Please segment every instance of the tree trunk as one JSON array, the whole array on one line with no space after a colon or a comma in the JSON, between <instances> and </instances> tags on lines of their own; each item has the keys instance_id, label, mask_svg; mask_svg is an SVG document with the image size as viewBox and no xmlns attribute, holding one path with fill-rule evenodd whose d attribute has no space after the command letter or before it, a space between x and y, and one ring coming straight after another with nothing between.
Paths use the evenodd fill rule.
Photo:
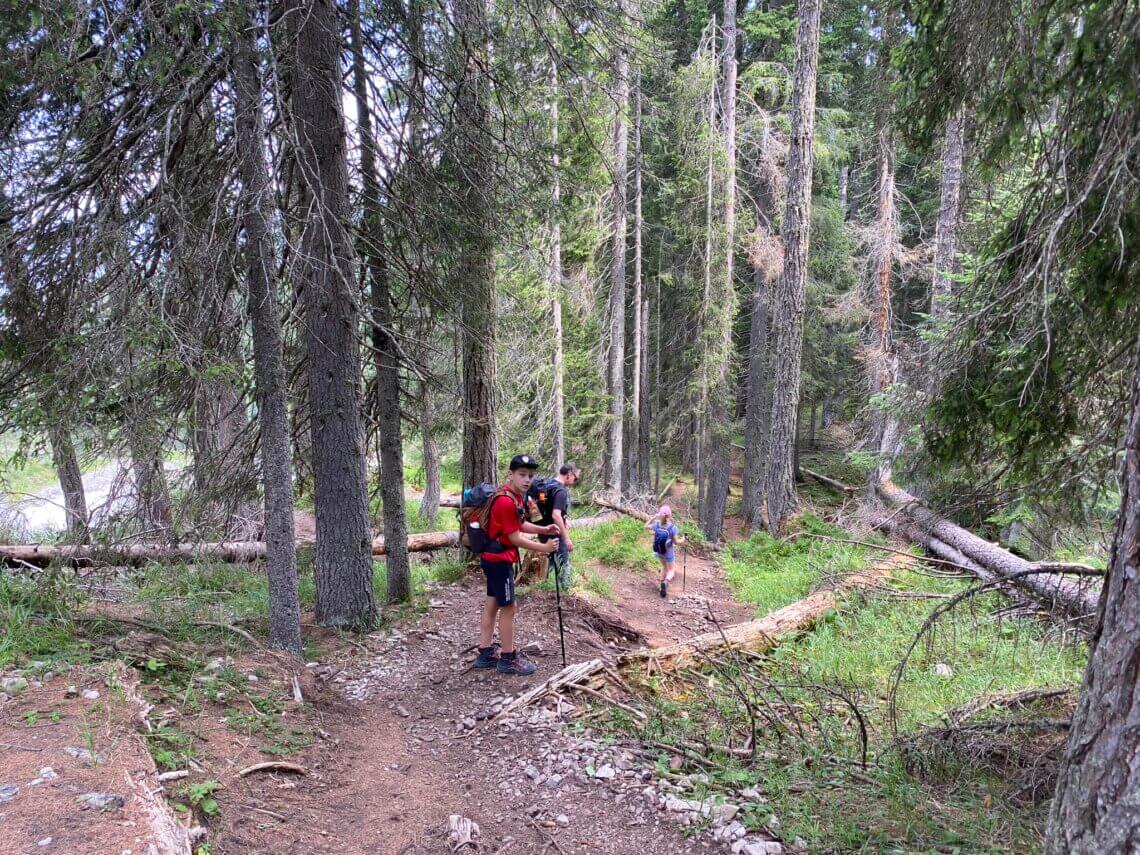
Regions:
<instances>
[{"instance_id":1,"label":"tree trunk","mask_svg":"<svg viewBox=\"0 0 1140 855\"><path fill-rule=\"evenodd\" d=\"M131 417L132 423L127 425L128 439L138 512L143 527L150 533L165 532L170 529L172 518L169 491L164 471L162 441L151 419L145 410L135 409Z\"/></svg>"},{"instance_id":2,"label":"tree trunk","mask_svg":"<svg viewBox=\"0 0 1140 855\"><path fill-rule=\"evenodd\" d=\"M552 189L550 231L550 255L547 282L551 303L554 348L552 360L553 382L553 412L552 449L555 466L561 466L566 460L564 417L564 373L562 307L563 278L561 256L561 205L559 133L559 82L556 58L552 56L550 76L551 80L550 112L552 157Z\"/></svg>"},{"instance_id":3,"label":"tree trunk","mask_svg":"<svg viewBox=\"0 0 1140 855\"><path fill-rule=\"evenodd\" d=\"M713 296L717 321L715 333L715 369L710 390L708 427L706 443L707 453L706 477L701 522L704 536L715 543L721 537L728 493L732 443L732 415L735 409L731 369L732 355L732 332L736 314L736 290L734 284L735 229L736 215L736 141L737 23L736 18L737 0L725 0L723 7L724 44L722 50L719 131L724 149L724 170L720 212L723 225L722 269L718 271L720 279Z\"/></svg>"},{"instance_id":4,"label":"tree trunk","mask_svg":"<svg viewBox=\"0 0 1140 855\"><path fill-rule=\"evenodd\" d=\"M634 312L632 341L633 345L631 385L628 468L627 477L634 493L639 493L648 488L643 476L643 461L641 455L641 419L643 406L641 381L646 354L641 321L642 305L644 297L643 262L642 163L642 112L641 73L639 69L637 74L634 95L635 102L634 117L634 213L633 236L633 293L631 302Z\"/></svg>"},{"instance_id":5,"label":"tree trunk","mask_svg":"<svg viewBox=\"0 0 1140 855\"><path fill-rule=\"evenodd\" d=\"M848 208L849 180L850 167L845 165L839 169L838 186L839 207L846 220Z\"/></svg>"},{"instance_id":6,"label":"tree trunk","mask_svg":"<svg viewBox=\"0 0 1140 855\"><path fill-rule=\"evenodd\" d=\"M792 134L788 166L788 193L783 231L784 265L773 299L774 361L774 390L771 414L771 452L766 488L770 530L780 534L797 503L794 480L795 471L796 421L800 390L804 311L810 231L810 208L813 160L812 148L819 39L820 0L799 0L792 107Z\"/></svg>"},{"instance_id":7,"label":"tree trunk","mask_svg":"<svg viewBox=\"0 0 1140 855\"><path fill-rule=\"evenodd\" d=\"M77 544L87 542L88 514L81 471L70 432L62 423L56 423L49 428L49 437L54 465L63 495L69 539Z\"/></svg>"},{"instance_id":8,"label":"tree trunk","mask_svg":"<svg viewBox=\"0 0 1140 855\"><path fill-rule=\"evenodd\" d=\"M814 450L816 446L816 422L817 404L813 401L810 408L809 419L809 435L807 447L809 451Z\"/></svg>"},{"instance_id":9,"label":"tree trunk","mask_svg":"<svg viewBox=\"0 0 1140 855\"><path fill-rule=\"evenodd\" d=\"M919 531L955 549L997 576L1004 578L1013 576L1015 584L1031 592L1034 596L1048 604L1055 603L1077 618L1086 618L1095 612L1097 607L1097 594L1058 574L1046 573L1017 576L1035 568L1033 564L989 542L941 517L919 502L917 498L890 482L877 485L876 493Z\"/></svg>"},{"instance_id":10,"label":"tree trunk","mask_svg":"<svg viewBox=\"0 0 1140 855\"><path fill-rule=\"evenodd\" d=\"M872 252L876 290L875 327L872 392L881 395L887 394L899 379L899 358L893 346L892 326L891 277L895 247L898 243L895 204L895 186L892 160L893 156L889 128L883 126L879 132L879 207L875 230L875 245ZM893 462L901 449L901 428L897 415L889 410L877 412L875 419L874 445L878 448L879 464L869 473L872 486L892 480Z\"/></svg>"},{"instance_id":11,"label":"tree trunk","mask_svg":"<svg viewBox=\"0 0 1140 855\"><path fill-rule=\"evenodd\" d=\"M371 290L372 315L371 332L376 378L375 416L379 438L381 463L380 484L383 507L383 530L388 549L386 578L388 603L407 602L411 597L411 574L406 545L407 533L403 468L403 441L400 404L399 365L390 292L389 273L385 256L380 190L376 174L375 150L361 33L359 0L352 0L349 8L353 58L353 83L357 112L364 213L362 241Z\"/></svg>"},{"instance_id":12,"label":"tree trunk","mask_svg":"<svg viewBox=\"0 0 1140 855\"><path fill-rule=\"evenodd\" d=\"M765 272L758 268L753 273L754 289L751 314L748 377L748 404L745 417L744 456L744 471L742 513L751 529L758 530L763 526L765 483L765 466L768 456L772 387L769 363L769 307L771 282L766 280Z\"/></svg>"},{"instance_id":13,"label":"tree trunk","mask_svg":"<svg viewBox=\"0 0 1140 855\"><path fill-rule=\"evenodd\" d=\"M939 214L935 234L934 270L931 297L930 322L936 333L948 320L953 290L952 274L958 270L957 245L960 216L962 176L964 153L963 135L965 114L958 112L947 117L945 127ZM928 391L931 401L939 395L939 376L935 361L932 357L927 365Z\"/></svg>"},{"instance_id":14,"label":"tree trunk","mask_svg":"<svg viewBox=\"0 0 1140 855\"><path fill-rule=\"evenodd\" d=\"M612 179L610 221L610 291L608 303L607 362L606 369L609 410L603 479L607 490L616 495L620 494L624 475L623 442L625 399L624 387L627 211L629 70L629 48L626 34L620 34L615 42L614 75L612 94L615 112L611 134ZM630 20L628 0L620 0L622 23Z\"/></svg>"},{"instance_id":15,"label":"tree trunk","mask_svg":"<svg viewBox=\"0 0 1140 855\"><path fill-rule=\"evenodd\" d=\"M252 3L245 3L245 16L235 43L233 74L235 98L235 130L242 187L241 216L246 239L248 306L252 328L255 389L260 436L261 468L264 497L266 559L269 594L269 646L302 656L296 553L294 541L292 472L280 311L274 274L275 264L271 235L272 191L263 151L264 137L260 59L257 54Z\"/></svg>"},{"instance_id":16,"label":"tree trunk","mask_svg":"<svg viewBox=\"0 0 1140 855\"><path fill-rule=\"evenodd\" d=\"M293 29L292 111L305 219L299 261L304 287L317 539L315 572L317 621L320 625L366 630L375 625L378 611L373 593L365 450L360 409L361 368L357 337L358 315L353 278L351 242L346 227L349 217L345 126L341 110L340 29L333 0L291 1L287 19Z\"/></svg>"},{"instance_id":17,"label":"tree trunk","mask_svg":"<svg viewBox=\"0 0 1140 855\"><path fill-rule=\"evenodd\" d=\"M1140 585L1136 584L1140 561L1140 347L1132 381L1130 407L1120 480L1120 509L1105 584L1099 601L1096 624L1077 708L1073 716L1067 749L1061 764L1054 799L1049 816L1044 851L1050 855L1065 853L1132 853L1140 850L1140 794L1135 775L1140 763L1140 687L1137 680L1140 663Z\"/></svg>"},{"instance_id":18,"label":"tree trunk","mask_svg":"<svg viewBox=\"0 0 1140 855\"><path fill-rule=\"evenodd\" d=\"M437 442L434 435L435 419L434 403L429 385L421 380L419 398L421 415L420 419L423 454L424 480L424 493L420 503L420 515L431 523L435 521L440 505L441 488L440 469L440 457Z\"/></svg>"},{"instance_id":19,"label":"tree trunk","mask_svg":"<svg viewBox=\"0 0 1140 855\"><path fill-rule=\"evenodd\" d=\"M489 124L488 32L485 0L452 0L459 47L460 79L456 95L455 158L459 173L456 204L459 247L454 271L456 290L461 296L463 454L462 475L464 486L497 481L495 314L495 295L491 222L492 214L491 173L494 167Z\"/></svg>"}]
</instances>

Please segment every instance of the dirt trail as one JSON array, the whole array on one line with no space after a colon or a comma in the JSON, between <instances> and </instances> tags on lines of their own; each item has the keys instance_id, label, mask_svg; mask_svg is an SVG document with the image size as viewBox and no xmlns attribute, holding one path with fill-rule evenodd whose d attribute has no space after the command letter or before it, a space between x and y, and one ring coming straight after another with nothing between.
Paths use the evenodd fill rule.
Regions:
<instances>
[{"instance_id":1,"label":"dirt trail","mask_svg":"<svg viewBox=\"0 0 1140 855\"><path fill-rule=\"evenodd\" d=\"M308 776L260 775L234 782L221 797L223 819L215 834L215 853L435 853L455 851L448 839L448 817L454 813L475 821L481 828L477 849L466 847L461 851L529 853L549 852L630 855L714 851L711 840L691 840L640 794L655 775L635 753L600 745L566 727L569 709L534 708L502 723L487 723L505 700L561 668L554 594L534 589L519 602L518 638L541 668L534 678L517 678L469 669L475 630L484 593L481 577L471 574L458 584L434 589L429 611L411 629L374 634L342 654L342 660L312 669L325 675L334 697L319 702L324 737L298 760L311 770ZM718 565L690 554L683 593L679 569L675 596L661 600L652 574L606 571L614 587L615 601L595 605L600 612L630 624L654 644L678 640L712 628L708 607L724 624L751 617L751 611L732 601ZM567 662L617 655L624 640L588 621L585 608L572 599L564 603Z\"/></svg>"}]
</instances>

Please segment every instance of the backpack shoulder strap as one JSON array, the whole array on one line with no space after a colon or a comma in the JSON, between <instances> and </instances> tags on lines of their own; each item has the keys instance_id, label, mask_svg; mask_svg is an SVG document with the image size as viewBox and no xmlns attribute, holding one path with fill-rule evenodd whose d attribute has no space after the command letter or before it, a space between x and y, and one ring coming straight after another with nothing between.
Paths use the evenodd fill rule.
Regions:
<instances>
[{"instance_id":1,"label":"backpack shoulder strap","mask_svg":"<svg viewBox=\"0 0 1140 855\"><path fill-rule=\"evenodd\" d=\"M517 512L522 506L515 496L514 492L500 486L491 496L487 501L481 510L480 519L481 524L485 531L490 535L490 524L493 506L499 497L507 495L515 506Z\"/></svg>"}]
</instances>

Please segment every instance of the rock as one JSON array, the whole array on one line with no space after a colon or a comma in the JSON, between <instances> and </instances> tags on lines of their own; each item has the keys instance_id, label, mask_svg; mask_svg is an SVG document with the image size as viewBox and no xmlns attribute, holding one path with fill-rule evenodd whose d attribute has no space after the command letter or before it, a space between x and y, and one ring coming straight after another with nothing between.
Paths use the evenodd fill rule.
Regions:
<instances>
[{"instance_id":1,"label":"rock","mask_svg":"<svg viewBox=\"0 0 1140 855\"><path fill-rule=\"evenodd\" d=\"M37 847L44 847L48 846L52 843L53 837L46 837L37 841Z\"/></svg>"},{"instance_id":2,"label":"rock","mask_svg":"<svg viewBox=\"0 0 1140 855\"><path fill-rule=\"evenodd\" d=\"M397 704L395 709L398 715L405 718L409 717L411 714L409 710L402 705Z\"/></svg>"},{"instance_id":3,"label":"rock","mask_svg":"<svg viewBox=\"0 0 1140 855\"><path fill-rule=\"evenodd\" d=\"M29 685L28 680L20 676L11 676L9 677L0 678L0 692L11 697L18 695L27 689Z\"/></svg>"},{"instance_id":4,"label":"rock","mask_svg":"<svg viewBox=\"0 0 1140 855\"><path fill-rule=\"evenodd\" d=\"M766 824L768 828L774 833L778 833L780 826L780 822L778 818L774 813L769 818Z\"/></svg>"},{"instance_id":5,"label":"rock","mask_svg":"<svg viewBox=\"0 0 1140 855\"><path fill-rule=\"evenodd\" d=\"M783 851L783 847L781 843L777 841L737 841L744 844L738 851L735 843L733 847L733 852L742 855L782 855Z\"/></svg>"},{"instance_id":6,"label":"rock","mask_svg":"<svg viewBox=\"0 0 1140 855\"><path fill-rule=\"evenodd\" d=\"M553 773L545 781L545 786L554 788L559 786L563 780L563 776L561 774Z\"/></svg>"},{"instance_id":7,"label":"rock","mask_svg":"<svg viewBox=\"0 0 1140 855\"><path fill-rule=\"evenodd\" d=\"M476 724L476 720L471 717L465 717L462 721L464 728L469 730L475 728Z\"/></svg>"},{"instance_id":8,"label":"rock","mask_svg":"<svg viewBox=\"0 0 1140 855\"><path fill-rule=\"evenodd\" d=\"M938 676L947 679L954 677L954 672L950 665L940 662L934 666L934 673Z\"/></svg>"},{"instance_id":9,"label":"rock","mask_svg":"<svg viewBox=\"0 0 1140 855\"><path fill-rule=\"evenodd\" d=\"M701 802L669 796L665 802L665 810L677 813L686 813L691 812L696 813L702 811L703 805Z\"/></svg>"},{"instance_id":10,"label":"rock","mask_svg":"<svg viewBox=\"0 0 1140 855\"><path fill-rule=\"evenodd\" d=\"M113 793L90 792L77 797L77 801L90 807L105 811L122 808L125 804L126 799L121 795Z\"/></svg>"},{"instance_id":11,"label":"rock","mask_svg":"<svg viewBox=\"0 0 1140 855\"><path fill-rule=\"evenodd\" d=\"M536 767L532 765L527 765L524 771L526 776L532 780L537 781L542 777L542 772Z\"/></svg>"},{"instance_id":12,"label":"rock","mask_svg":"<svg viewBox=\"0 0 1140 855\"><path fill-rule=\"evenodd\" d=\"M616 774L615 770L610 764L605 764L595 770L594 777L605 780L614 778Z\"/></svg>"},{"instance_id":13,"label":"rock","mask_svg":"<svg viewBox=\"0 0 1140 855\"><path fill-rule=\"evenodd\" d=\"M19 790L19 787L15 785L6 785L4 786L0 786L0 804L10 801L15 797Z\"/></svg>"},{"instance_id":14,"label":"rock","mask_svg":"<svg viewBox=\"0 0 1140 855\"><path fill-rule=\"evenodd\" d=\"M228 656L216 657L208 661L205 667L205 670L215 672L219 671L228 666L233 664L234 661L232 657Z\"/></svg>"},{"instance_id":15,"label":"rock","mask_svg":"<svg viewBox=\"0 0 1140 855\"><path fill-rule=\"evenodd\" d=\"M247 681L251 683L256 683L259 679L256 674L247 674Z\"/></svg>"},{"instance_id":16,"label":"rock","mask_svg":"<svg viewBox=\"0 0 1140 855\"><path fill-rule=\"evenodd\" d=\"M94 766L98 764L100 759L97 753L93 753L85 748L74 746L68 746L63 750L68 754L76 759L81 761L88 765Z\"/></svg>"},{"instance_id":17,"label":"rock","mask_svg":"<svg viewBox=\"0 0 1140 855\"><path fill-rule=\"evenodd\" d=\"M49 766L50 767L43 767L39 770L38 777L29 782L29 786L38 786L48 781L59 777L58 773L55 772L53 768Z\"/></svg>"},{"instance_id":18,"label":"rock","mask_svg":"<svg viewBox=\"0 0 1140 855\"><path fill-rule=\"evenodd\" d=\"M759 788L755 787L749 787L741 790L740 795L744 798L754 801L762 802L765 801Z\"/></svg>"},{"instance_id":19,"label":"rock","mask_svg":"<svg viewBox=\"0 0 1140 855\"><path fill-rule=\"evenodd\" d=\"M205 839L208 835L208 830L201 826L193 826L187 832L191 845Z\"/></svg>"},{"instance_id":20,"label":"rock","mask_svg":"<svg viewBox=\"0 0 1140 855\"><path fill-rule=\"evenodd\" d=\"M69 698L73 698L78 696L79 691L77 687L73 685L69 685L65 691L65 697Z\"/></svg>"},{"instance_id":21,"label":"rock","mask_svg":"<svg viewBox=\"0 0 1140 855\"><path fill-rule=\"evenodd\" d=\"M96 700L100 697L100 693L94 689L87 689L82 692L82 697L83 699L92 701Z\"/></svg>"},{"instance_id":22,"label":"rock","mask_svg":"<svg viewBox=\"0 0 1140 855\"><path fill-rule=\"evenodd\" d=\"M716 804L711 806L710 814L714 822L719 825L725 824L733 820L740 809L737 805L727 804Z\"/></svg>"},{"instance_id":23,"label":"rock","mask_svg":"<svg viewBox=\"0 0 1140 855\"><path fill-rule=\"evenodd\" d=\"M555 819L555 824L559 827L565 828L569 826L570 822L569 818L564 814L559 814Z\"/></svg>"}]
</instances>

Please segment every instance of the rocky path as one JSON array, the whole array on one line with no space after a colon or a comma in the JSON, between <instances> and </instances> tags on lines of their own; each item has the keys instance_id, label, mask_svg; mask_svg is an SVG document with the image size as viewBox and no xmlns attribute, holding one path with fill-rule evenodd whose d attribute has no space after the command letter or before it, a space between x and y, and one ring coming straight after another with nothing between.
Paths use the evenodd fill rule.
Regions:
<instances>
[{"instance_id":1,"label":"rocky path","mask_svg":"<svg viewBox=\"0 0 1140 855\"><path fill-rule=\"evenodd\" d=\"M661 780L639 746L612 746L596 741L565 700L527 709L494 724L489 721L507 699L561 668L554 594L532 590L521 602L518 637L541 668L535 678L516 678L470 669L475 628L484 593L474 574L460 584L435 589L428 613L411 629L373 634L340 660L311 667L335 693L322 706L324 738L301 759L311 772L304 777L268 775L235 782L221 798L223 819L213 851L220 853L338 853L545 852L644 855L686 852L777 852L780 845L746 833L733 819L738 807L687 801L684 780ZM748 610L732 602L717 564L690 555L684 593L664 601L658 595L654 574L606 573L614 584L615 600L597 607L603 615L620 618L652 643L672 642L711 628L710 611L725 624L751 616ZM591 617L590 610L572 599L564 603L567 662L613 655L632 642ZM466 820L478 825L478 837L463 845Z\"/></svg>"}]
</instances>

